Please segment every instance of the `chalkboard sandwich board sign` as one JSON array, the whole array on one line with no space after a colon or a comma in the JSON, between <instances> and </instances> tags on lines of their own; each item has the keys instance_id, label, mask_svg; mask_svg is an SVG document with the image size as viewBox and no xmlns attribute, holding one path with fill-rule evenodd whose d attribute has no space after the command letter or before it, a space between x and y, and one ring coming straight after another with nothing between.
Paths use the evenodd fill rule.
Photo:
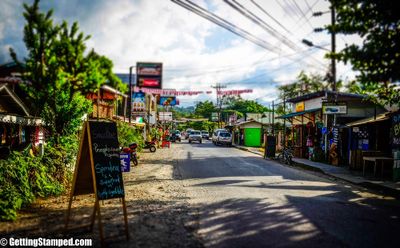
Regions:
<instances>
[{"instance_id":1,"label":"chalkboard sandwich board sign","mask_svg":"<svg viewBox=\"0 0 400 248\"><path fill-rule=\"evenodd\" d=\"M124 215L126 236L129 240L124 189L120 158L120 151L117 132L117 127L115 122L105 121L87 121L84 125L81 138L79 151L75 168L72 188L67 215L66 224L65 226L67 229L73 197L78 195L95 194L96 201L92 218L91 229L93 226L95 216L97 212L101 239L103 243L103 235L99 200L103 200L117 198L121 198L122 202Z\"/></svg>"}]
</instances>

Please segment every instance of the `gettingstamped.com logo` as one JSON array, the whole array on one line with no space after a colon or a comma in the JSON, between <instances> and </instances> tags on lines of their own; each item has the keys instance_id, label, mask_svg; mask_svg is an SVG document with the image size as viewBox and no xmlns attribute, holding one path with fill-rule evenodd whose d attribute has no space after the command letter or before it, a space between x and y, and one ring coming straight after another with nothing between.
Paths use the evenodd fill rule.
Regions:
<instances>
[{"instance_id":1,"label":"gettingstamped.com logo","mask_svg":"<svg viewBox=\"0 0 400 248\"><path fill-rule=\"evenodd\" d=\"M12 238L1 238L0 241L0 246L20 247L91 247L92 245L92 239L76 239L74 238L64 239L36 238L14 238L10 237Z\"/></svg>"}]
</instances>

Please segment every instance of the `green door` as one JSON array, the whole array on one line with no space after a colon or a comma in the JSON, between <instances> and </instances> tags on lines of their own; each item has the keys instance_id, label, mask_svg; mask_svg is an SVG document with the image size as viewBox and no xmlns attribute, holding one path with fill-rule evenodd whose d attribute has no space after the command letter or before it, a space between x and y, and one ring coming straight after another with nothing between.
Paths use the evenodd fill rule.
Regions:
<instances>
[{"instance_id":1,"label":"green door","mask_svg":"<svg viewBox=\"0 0 400 248\"><path fill-rule=\"evenodd\" d=\"M244 131L245 146L252 147L260 147L261 145L261 128L245 128Z\"/></svg>"}]
</instances>

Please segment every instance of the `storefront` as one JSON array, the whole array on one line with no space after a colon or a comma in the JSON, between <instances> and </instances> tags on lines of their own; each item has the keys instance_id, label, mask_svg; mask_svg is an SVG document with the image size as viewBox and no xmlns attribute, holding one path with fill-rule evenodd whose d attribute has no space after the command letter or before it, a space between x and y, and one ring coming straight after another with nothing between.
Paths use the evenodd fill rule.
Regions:
<instances>
[{"instance_id":1,"label":"storefront","mask_svg":"<svg viewBox=\"0 0 400 248\"><path fill-rule=\"evenodd\" d=\"M235 141L239 140L238 145L243 145L249 147L261 147L261 145L263 141L263 128L262 123L255 121L245 121L247 122L242 122L235 125L235 129L237 134L236 137Z\"/></svg>"},{"instance_id":2,"label":"storefront","mask_svg":"<svg viewBox=\"0 0 400 248\"><path fill-rule=\"evenodd\" d=\"M325 108L329 104L328 99L333 99L336 93L329 91L319 91L321 92L312 93L287 100L288 104L292 104L292 112L276 118L285 119L291 124L291 132L288 138L287 145L293 147L295 157L304 158L320 162L328 162L335 165L343 165L347 164L349 155L348 144L351 140L346 123L368 117L375 114L379 114L385 111L384 109L375 105L369 101L365 100L365 96L354 94L337 92L336 95L338 104L329 108ZM337 124L334 127L334 118Z\"/></svg>"}]
</instances>

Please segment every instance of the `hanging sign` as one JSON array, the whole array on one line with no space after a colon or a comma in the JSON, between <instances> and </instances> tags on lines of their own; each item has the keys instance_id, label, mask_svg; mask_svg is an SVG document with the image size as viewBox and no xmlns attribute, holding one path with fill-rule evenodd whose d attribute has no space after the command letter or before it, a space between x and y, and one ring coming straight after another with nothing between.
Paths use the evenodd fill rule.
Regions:
<instances>
[{"instance_id":1,"label":"hanging sign","mask_svg":"<svg viewBox=\"0 0 400 248\"><path fill-rule=\"evenodd\" d=\"M134 92L132 95L132 111L133 113L140 112L145 112L146 110L145 97L145 93L143 92Z\"/></svg>"},{"instance_id":2,"label":"hanging sign","mask_svg":"<svg viewBox=\"0 0 400 248\"><path fill-rule=\"evenodd\" d=\"M162 87L162 63L156 63L138 62L136 68L136 72L137 86L142 87L154 88L161 89Z\"/></svg>"},{"instance_id":3,"label":"hanging sign","mask_svg":"<svg viewBox=\"0 0 400 248\"><path fill-rule=\"evenodd\" d=\"M345 103L322 103L322 113L325 114L347 114L347 104Z\"/></svg>"},{"instance_id":4,"label":"hanging sign","mask_svg":"<svg viewBox=\"0 0 400 248\"><path fill-rule=\"evenodd\" d=\"M160 96L160 98L159 105L166 106L173 106L177 105L176 98L175 96Z\"/></svg>"}]
</instances>

